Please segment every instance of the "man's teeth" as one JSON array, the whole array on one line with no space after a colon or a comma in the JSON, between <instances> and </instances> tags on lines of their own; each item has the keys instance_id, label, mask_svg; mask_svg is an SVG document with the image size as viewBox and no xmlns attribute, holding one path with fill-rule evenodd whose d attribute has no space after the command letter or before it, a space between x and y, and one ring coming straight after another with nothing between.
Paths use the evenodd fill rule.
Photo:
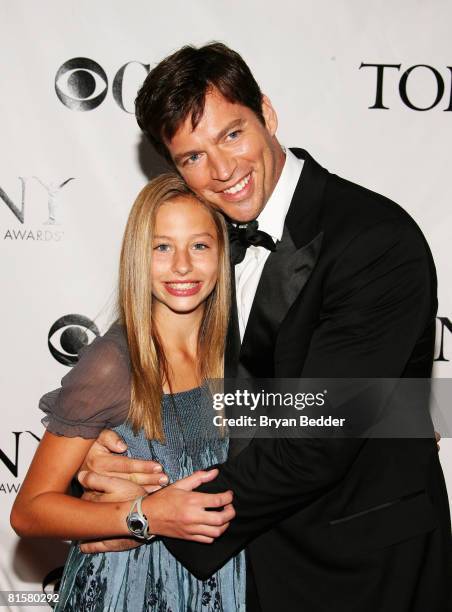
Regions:
<instances>
[{"instance_id":1,"label":"man's teeth","mask_svg":"<svg viewBox=\"0 0 452 612\"><path fill-rule=\"evenodd\" d=\"M167 283L170 288L181 290L185 290L193 288L197 286L198 282L193 282L189 283Z\"/></svg>"},{"instance_id":2,"label":"man's teeth","mask_svg":"<svg viewBox=\"0 0 452 612\"><path fill-rule=\"evenodd\" d=\"M241 180L241 181L230 188L224 190L224 193L230 194L234 194L237 193L243 189L248 183L250 179L251 174L248 174L245 178Z\"/></svg>"}]
</instances>

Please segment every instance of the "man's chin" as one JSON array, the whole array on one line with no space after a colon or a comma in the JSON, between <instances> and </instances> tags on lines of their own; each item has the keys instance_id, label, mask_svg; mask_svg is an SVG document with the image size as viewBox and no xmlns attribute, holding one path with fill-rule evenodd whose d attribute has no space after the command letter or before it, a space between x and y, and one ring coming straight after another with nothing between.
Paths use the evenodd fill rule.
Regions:
<instances>
[{"instance_id":1,"label":"man's chin","mask_svg":"<svg viewBox=\"0 0 452 612\"><path fill-rule=\"evenodd\" d=\"M233 222L240 223L247 223L253 220L257 217L260 212L261 208L251 204L245 202L241 203L240 202L232 204L225 204L223 203L217 207Z\"/></svg>"}]
</instances>

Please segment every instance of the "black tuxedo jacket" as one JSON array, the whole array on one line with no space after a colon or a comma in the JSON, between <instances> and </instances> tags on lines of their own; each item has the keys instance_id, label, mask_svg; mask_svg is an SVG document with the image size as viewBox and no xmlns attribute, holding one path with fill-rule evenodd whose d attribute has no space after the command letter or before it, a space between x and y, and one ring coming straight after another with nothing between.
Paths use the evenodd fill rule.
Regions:
<instances>
[{"instance_id":1,"label":"black tuxedo jacket","mask_svg":"<svg viewBox=\"0 0 452 612\"><path fill-rule=\"evenodd\" d=\"M448 608L450 536L449 504L434 439L254 439L245 445L231 439L230 454L217 479L201 488L208 493L233 489L237 515L224 535L210 545L167 539L166 546L196 576L204 580L240 550L247 546L247 610L269 612L445 612ZM430 377L432 367L436 308L436 275L430 251L418 226L398 205L381 196L325 171L305 151L294 149L294 153L306 161L286 219L286 234L276 252L269 255L258 287L241 348L234 333L230 333L227 355L229 373L238 366L255 377L360 378Z\"/></svg>"}]
</instances>

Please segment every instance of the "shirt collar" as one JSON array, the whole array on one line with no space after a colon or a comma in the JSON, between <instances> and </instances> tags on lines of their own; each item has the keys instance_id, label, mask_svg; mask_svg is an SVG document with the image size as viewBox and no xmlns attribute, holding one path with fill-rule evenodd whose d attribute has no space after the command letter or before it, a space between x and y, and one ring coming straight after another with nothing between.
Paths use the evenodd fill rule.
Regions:
<instances>
[{"instance_id":1,"label":"shirt collar","mask_svg":"<svg viewBox=\"0 0 452 612\"><path fill-rule=\"evenodd\" d=\"M294 193L302 171L304 160L297 158L288 148L285 149L286 157L282 171L277 183L268 201L258 217L259 230L265 231L276 241L281 240L283 232L285 219Z\"/></svg>"}]
</instances>

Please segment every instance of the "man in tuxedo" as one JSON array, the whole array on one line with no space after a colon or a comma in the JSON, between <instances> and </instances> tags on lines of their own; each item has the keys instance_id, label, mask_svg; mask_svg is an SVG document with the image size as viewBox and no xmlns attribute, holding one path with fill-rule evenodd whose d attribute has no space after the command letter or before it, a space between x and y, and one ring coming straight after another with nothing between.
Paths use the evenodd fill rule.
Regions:
<instances>
[{"instance_id":1,"label":"man in tuxedo","mask_svg":"<svg viewBox=\"0 0 452 612\"><path fill-rule=\"evenodd\" d=\"M277 116L268 98L262 94L243 58L223 44L214 43L200 48L184 47L161 62L150 73L137 97L137 121L156 148L169 160L195 192L230 219L235 269L235 293L226 358L227 375L241 370L256 378L429 378L432 369L436 307L436 276L431 254L421 231L405 211L384 197L327 172L304 149L284 149L276 138ZM181 562L201 580L208 577L241 549L247 546L247 607L249 611L363 612L443 612L448 609L450 537L449 505L434 438L414 439L310 438L231 440L229 460L219 467L219 476L197 490L210 494L232 489L236 514L225 532L207 547L186 534L183 539L167 538L166 545ZM170 487L155 494L155 517L169 496ZM102 452L102 471L120 471L106 468L109 458ZM91 474L91 488L101 488L101 481ZM192 509L196 506L197 494L188 492ZM95 466L97 449L93 447L90 466ZM117 450L104 436L104 447Z\"/></svg>"}]
</instances>

